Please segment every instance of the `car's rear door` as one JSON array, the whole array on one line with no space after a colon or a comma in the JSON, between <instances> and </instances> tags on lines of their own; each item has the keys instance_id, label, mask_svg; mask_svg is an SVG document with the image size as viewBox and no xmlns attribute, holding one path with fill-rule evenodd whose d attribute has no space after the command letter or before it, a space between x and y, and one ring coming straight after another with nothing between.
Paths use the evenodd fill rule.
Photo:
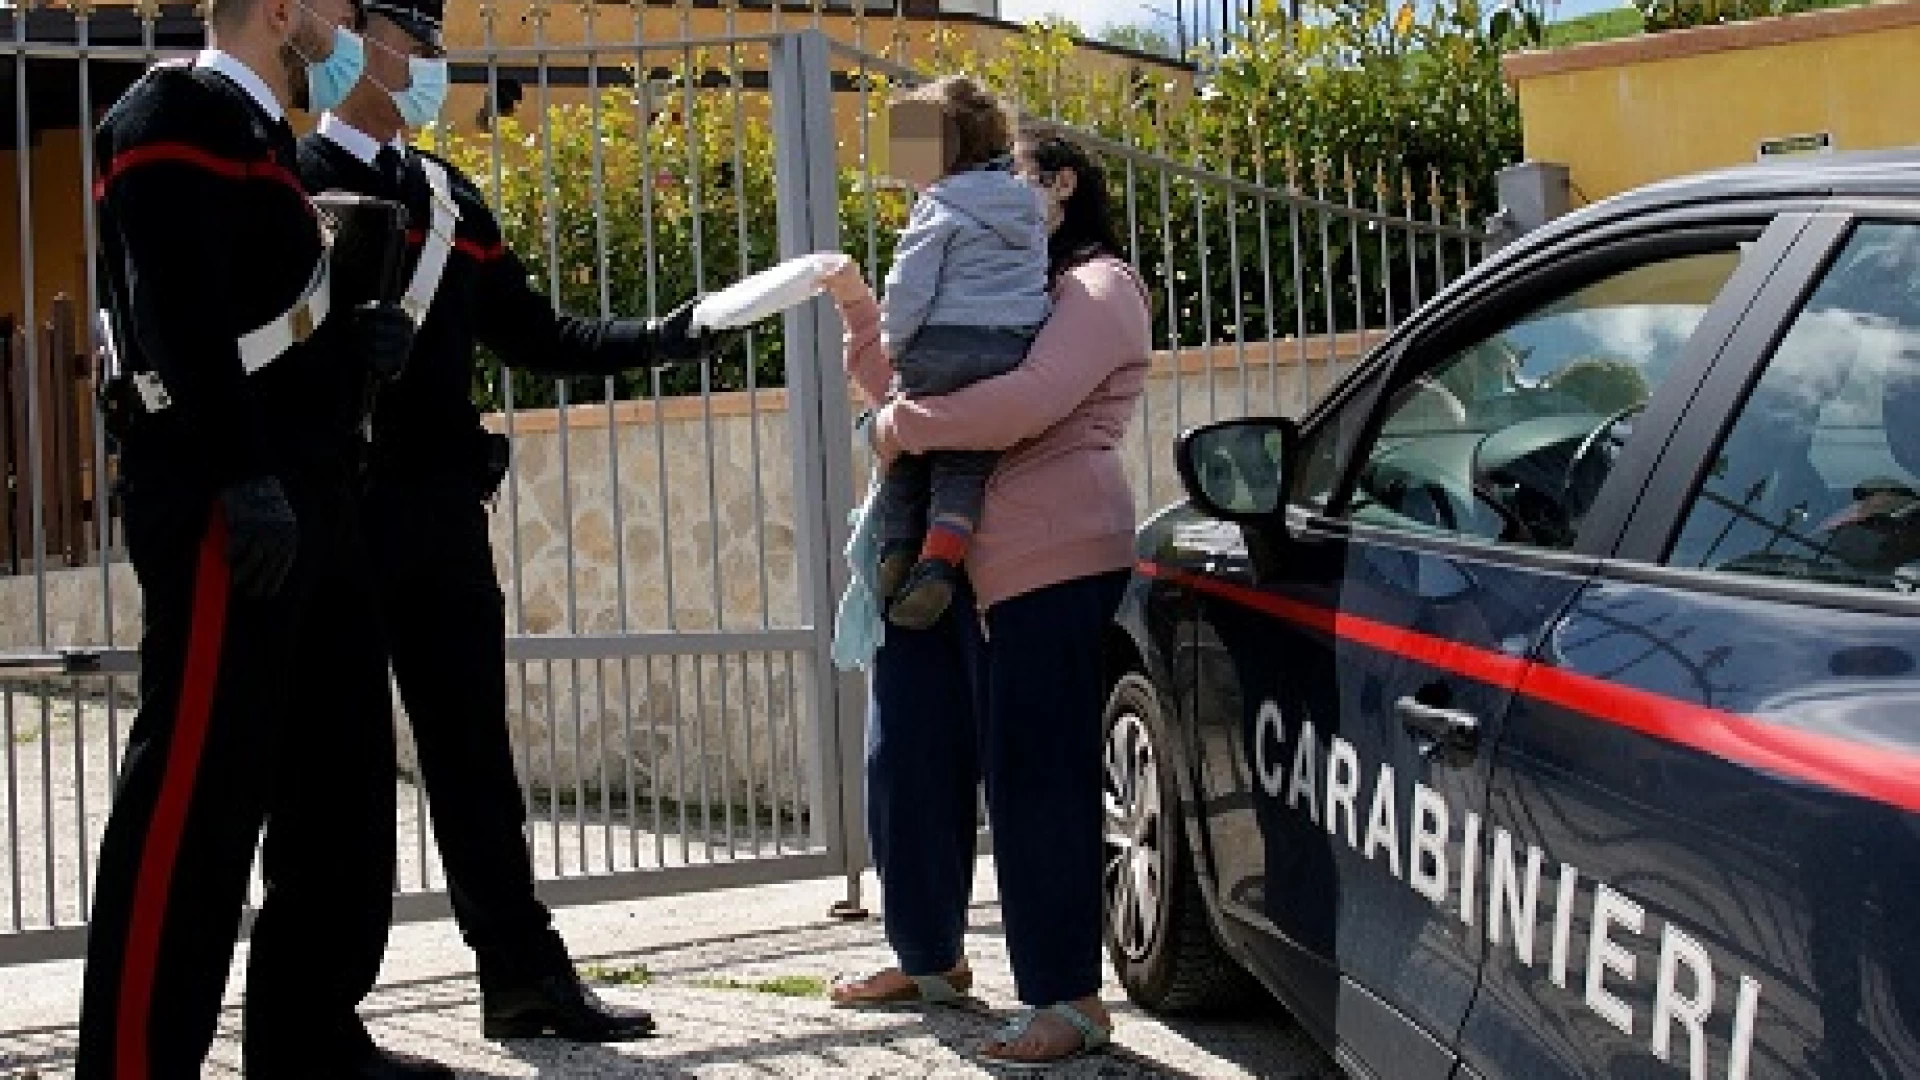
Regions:
<instances>
[{"instance_id":1,"label":"car's rear door","mask_svg":"<svg viewBox=\"0 0 1920 1080\"><path fill-rule=\"evenodd\" d=\"M1579 549L1587 510L1611 482L1612 440L1630 442L1638 409L1692 386L1763 273L1742 267L1742 247L1760 236L1762 223L1696 229L1649 224L1631 233L1546 252L1416 327L1379 391L1352 392L1307 430L1292 534L1254 558L1243 544L1188 580L1199 596L1195 708L1207 826L1224 912L1253 932L1256 961L1289 990L1289 1005L1373 1073L1400 1078L1445 1077L1475 989L1485 932L1487 861L1510 854L1506 837L1484 821L1489 756L1529 654L1588 579L1596 560Z\"/></svg>"},{"instance_id":2,"label":"car's rear door","mask_svg":"<svg viewBox=\"0 0 1920 1080\"><path fill-rule=\"evenodd\" d=\"M1889 1078L1920 1075L1920 377L1920 210L1884 205L1837 209L1815 217L1713 367L1634 504L1616 552L1555 627L1517 695L1498 754L1488 827L1505 831L1532 862L1488 893L1489 919L1516 912L1531 947L1515 932L1491 949L1461 1048L1466 1066L1482 1077L1613 1076Z\"/></svg>"}]
</instances>

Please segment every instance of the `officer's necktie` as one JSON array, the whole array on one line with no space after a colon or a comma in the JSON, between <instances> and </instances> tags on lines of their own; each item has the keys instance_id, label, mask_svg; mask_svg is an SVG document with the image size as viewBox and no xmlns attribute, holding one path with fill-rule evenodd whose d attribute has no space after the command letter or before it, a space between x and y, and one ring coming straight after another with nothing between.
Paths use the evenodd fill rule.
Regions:
<instances>
[{"instance_id":1,"label":"officer's necktie","mask_svg":"<svg viewBox=\"0 0 1920 1080\"><path fill-rule=\"evenodd\" d=\"M406 171L406 164L401 154L390 145L381 147L376 156L375 163L377 169L388 185L390 191L397 195L403 190Z\"/></svg>"},{"instance_id":2,"label":"officer's necktie","mask_svg":"<svg viewBox=\"0 0 1920 1080\"><path fill-rule=\"evenodd\" d=\"M295 137L290 124L282 117L271 125L270 132L275 156L285 162L293 162L297 155Z\"/></svg>"}]
</instances>

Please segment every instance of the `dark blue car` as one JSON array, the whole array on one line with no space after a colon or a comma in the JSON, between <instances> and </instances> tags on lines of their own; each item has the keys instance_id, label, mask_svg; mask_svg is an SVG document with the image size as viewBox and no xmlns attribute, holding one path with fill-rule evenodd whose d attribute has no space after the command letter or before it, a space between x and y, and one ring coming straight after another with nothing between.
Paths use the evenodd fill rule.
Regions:
<instances>
[{"instance_id":1,"label":"dark blue car","mask_svg":"<svg viewBox=\"0 0 1920 1080\"><path fill-rule=\"evenodd\" d=\"M1920 1077L1920 154L1749 168L1661 185L1580 212L1503 251L1425 307L1305 418L1232 420L1185 433L1176 454L1188 497L1141 530L1138 572L1110 643L1114 684L1108 718L1109 950L1131 995L1148 1008L1179 1013L1233 1000L1254 976L1352 1073L1401 1080L1562 1077Z\"/></svg>"}]
</instances>

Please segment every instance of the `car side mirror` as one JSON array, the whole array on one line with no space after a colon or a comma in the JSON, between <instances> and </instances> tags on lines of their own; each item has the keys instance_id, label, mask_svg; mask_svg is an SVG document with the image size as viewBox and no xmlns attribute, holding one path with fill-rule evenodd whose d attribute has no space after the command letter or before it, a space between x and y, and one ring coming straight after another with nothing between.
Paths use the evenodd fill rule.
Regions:
<instances>
[{"instance_id":1,"label":"car side mirror","mask_svg":"<svg viewBox=\"0 0 1920 1080\"><path fill-rule=\"evenodd\" d=\"M1285 510L1299 431L1293 421L1279 416L1220 421L1192 429L1178 437L1175 462L1185 491L1197 509L1211 518L1243 524L1269 523Z\"/></svg>"}]
</instances>

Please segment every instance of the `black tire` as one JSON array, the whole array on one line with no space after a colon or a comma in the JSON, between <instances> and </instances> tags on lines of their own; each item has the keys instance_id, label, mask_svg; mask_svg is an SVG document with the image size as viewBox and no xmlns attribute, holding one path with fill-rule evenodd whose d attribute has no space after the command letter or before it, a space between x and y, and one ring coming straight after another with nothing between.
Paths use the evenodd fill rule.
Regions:
<instances>
[{"instance_id":1,"label":"black tire","mask_svg":"<svg viewBox=\"0 0 1920 1080\"><path fill-rule=\"evenodd\" d=\"M1272 999L1230 955L1217 937L1197 875L1185 828L1185 813L1172 765L1162 750L1169 735L1151 682L1134 672L1115 683L1106 709L1103 802L1107 840L1103 884L1106 900L1105 935L1109 957L1129 998L1150 1012L1166 1015L1196 1015L1253 1009ZM1140 811L1144 785L1136 779L1129 799L1128 778L1151 774L1158 791L1157 821ZM1151 880L1152 910L1134 902L1143 876Z\"/></svg>"}]
</instances>

